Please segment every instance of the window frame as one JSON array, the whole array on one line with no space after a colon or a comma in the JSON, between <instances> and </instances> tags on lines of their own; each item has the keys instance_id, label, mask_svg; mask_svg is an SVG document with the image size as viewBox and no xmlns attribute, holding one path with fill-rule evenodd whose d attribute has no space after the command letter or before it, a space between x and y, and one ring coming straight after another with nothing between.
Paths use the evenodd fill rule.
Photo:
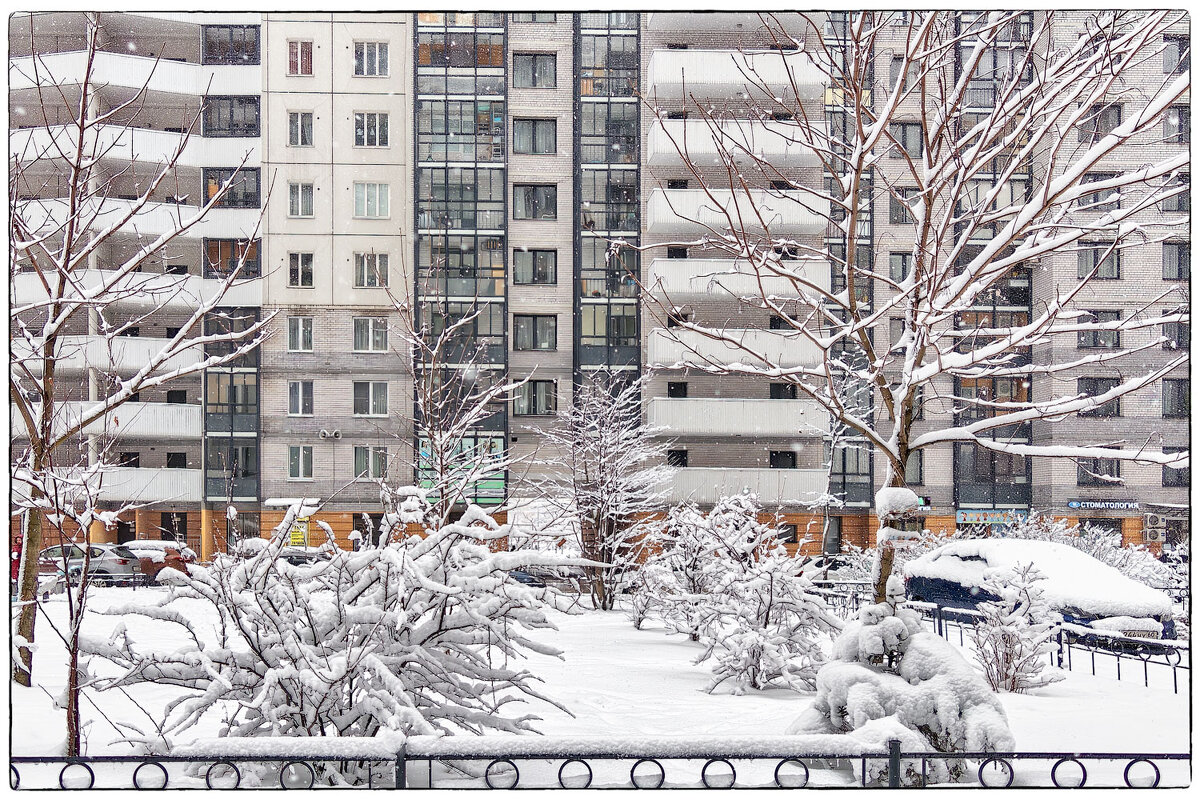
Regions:
<instances>
[{"instance_id":1,"label":"window frame","mask_svg":"<svg viewBox=\"0 0 1200 800\"><path fill-rule=\"evenodd\" d=\"M674 448L666 450L666 465L675 468L686 468L688 465L688 450L685 448Z\"/></svg>"},{"instance_id":2,"label":"window frame","mask_svg":"<svg viewBox=\"0 0 1200 800\"><path fill-rule=\"evenodd\" d=\"M1169 35L1163 35L1163 75L1177 75L1190 70L1190 42L1189 37L1181 35Z\"/></svg>"},{"instance_id":3,"label":"window frame","mask_svg":"<svg viewBox=\"0 0 1200 800\"><path fill-rule=\"evenodd\" d=\"M1119 280L1121 276L1121 250L1110 242L1081 241L1077 253L1077 278L1082 279L1086 278L1095 270L1092 280ZM1103 268L1106 263L1112 264L1109 268Z\"/></svg>"},{"instance_id":4,"label":"window frame","mask_svg":"<svg viewBox=\"0 0 1200 800\"><path fill-rule=\"evenodd\" d=\"M353 316L352 321L352 353L385 353L389 351L388 321L386 316ZM365 349L359 348L360 330L361 327L367 345Z\"/></svg>"},{"instance_id":5,"label":"window frame","mask_svg":"<svg viewBox=\"0 0 1200 800\"><path fill-rule=\"evenodd\" d=\"M557 155L557 118L525 117L515 117L512 121L512 153L519 155ZM520 128L524 124L531 126L529 138L531 149L518 149L518 143L522 138L519 132ZM539 127L549 129L550 133L549 150L538 150L539 136Z\"/></svg>"},{"instance_id":6,"label":"window frame","mask_svg":"<svg viewBox=\"0 0 1200 800\"><path fill-rule=\"evenodd\" d=\"M523 221L554 221L558 220L557 209L557 183L513 183L513 219ZM537 214L539 205L536 199L539 191L544 193L549 192L551 196L546 202L546 209L551 211L552 215L548 217L545 213ZM532 201L532 205L527 207L527 201Z\"/></svg>"},{"instance_id":7,"label":"window frame","mask_svg":"<svg viewBox=\"0 0 1200 800\"><path fill-rule=\"evenodd\" d=\"M922 486L925 484L924 467L924 450L914 450L910 452L905 464L905 468L904 477L906 485L913 486L911 485Z\"/></svg>"},{"instance_id":8,"label":"window frame","mask_svg":"<svg viewBox=\"0 0 1200 800\"><path fill-rule=\"evenodd\" d=\"M245 178L242 182L235 181L214 208L261 208L261 172L259 168L238 167L203 167L202 172L202 198L207 202L224 183L232 178L239 177ZM244 186L251 176L254 180L254 191L252 196L238 191L238 186Z\"/></svg>"},{"instance_id":9,"label":"window frame","mask_svg":"<svg viewBox=\"0 0 1200 800\"><path fill-rule=\"evenodd\" d=\"M288 69L287 76L292 77L313 77L313 65L312 61L314 40L306 39L288 39ZM305 62L305 52L307 48L307 71L304 70Z\"/></svg>"},{"instance_id":10,"label":"window frame","mask_svg":"<svg viewBox=\"0 0 1200 800\"><path fill-rule=\"evenodd\" d=\"M768 450L768 465L769 469L789 470L798 469L798 462L795 450ZM781 465L776 462L783 461L787 461L790 457L790 464L786 465Z\"/></svg>"},{"instance_id":11,"label":"window frame","mask_svg":"<svg viewBox=\"0 0 1200 800\"><path fill-rule=\"evenodd\" d=\"M888 133L894 141L888 149L888 157L892 159L902 159L906 157L913 159L920 159L923 154L923 131L921 122L909 120L890 123L888 127ZM915 134L915 143L911 140Z\"/></svg>"},{"instance_id":12,"label":"window frame","mask_svg":"<svg viewBox=\"0 0 1200 800\"><path fill-rule=\"evenodd\" d=\"M289 380L288 385L288 404L287 417L314 417L314 382L310 380Z\"/></svg>"},{"instance_id":13,"label":"window frame","mask_svg":"<svg viewBox=\"0 0 1200 800\"><path fill-rule=\"evenodd\" d=\"M204 138L248 138L260 136L262 128L261 109L261 98L257 95L211 95L202 98L204 111L202 117L201 131ZM253 124L243 123L239 125L234 122L235 113L240 107L253 108L254 112ZM226 116L230 120L228 128L223 129L212 124L217 121L212 119L222 105L228 105Z\"/></svg>"},{"instance_id":14,"label":"window frame","mask_svg":"<svg viewBox=\"0 0 1200 800\"><path fill-rule=\"evenodd\" d=\"M557 89L557 53L551 52L523 51L513 53L512 72L511 79L513 88L520 89ZM551 83L547 85L538 82L539 74L538 65L542 59L548 59L551 66ZM522 83L525 77L522 73L525 61L528 61L529 77L529 85Z\"/></svg>"},{"instance_id":15,"label":"window frame","mask_svg":"<svg viewBox=\"0 0 1200 800\"><path fill-rule=\"evenodd\" d=\"M388 447L379 445L355 445L353 449L353 471L355 480L383 480L387 478L388 468ZM359 463L360 451L363 457L364 465L360 470Z\"/></svg>"},{"instance_id":16,"label":"window frame","mask_svg":"<svg viewBox=\"0 0 1200 800\"><path fill-rule=\"evenodd\" d=\"M288 316L287 351L291 353L313 353L313 316ZM303 345L307 334L308 347L304 349ZM300 345L299 347L293 347L293 343Z\"/></svg>"},{"instance_id":17,"label":"window frame","mask_svg":"<svg viewBox=\"0 0 1200 800\"><path fill-rule=\"evenodd\" d=\"M305 148L314 147L314 134L315 114L311 111L288 111L288 147ZM305 130L304 123L306 116L308 124L307 128L308 140L306 144L304 141Z\"/></svg>"},{"instance_id":18,"label":"window frame","mask_svg":"<svg viewBox=\"0 0 1200 800\"><path fill-rule=\"evenodd\" d=\"M366 149L390 149L390 112L384 111L355 111L353 115L354 139L354 147ZM376 144L369 143L373 133Z\"/></svg>"},{"instance_id":19,"label":"window frame","mask_svg":"<svg viewBox=\"0 0 1200 800\"><path fill-rule=\"evenodd\" d=\"M515 12L510 14L510 22L520 24L555 24L557 21L557 14L552 12ZM549 17L549 19L539 19L539 17ZM529 17L529 19L523 19L523 17Z\"/></svg>"},{"instance_id":20,"label":"window frame","mask_svg":"<svg viewBox=\"0 0 1200 800\"><path fill-rule=\"evenodd\" d=\"M1164 142L1174 144L1190 144L1190 106L1183 104L1176 104L1168 107L1164 114ZM1175 120L1173 124L1171 114L1175 114Z\"/></svg>"},{"instance_id":21,"label":"window frame","mask_svg":"<svg viewBox=\"0 0 1200 800\"><path fill-rule=\"evenodd\" d=\"M354 64L352 73L354 77L375 78L390 78L390 41L384 40L354 40L352 48L352 56ZM367 52L369 47L373 50L374 62L374 72L367 72ZM382 71L379 70L382 61ZM382 59L379 57L382 51Z\"/></svg>"},{"instance_id":22,"label":"window frame","mask_svg":"<svg viewBox=\"0 0 1200 800\"><path fill-rule=\"evenodd\" d=\"M357 251L352 254L354 277L354 289L388 288L390 279L389 277L390 261L389 253L385 252L365 251Z\"/></svg>"},{"instance_id":23,"label":"window frame","mask_svg":"<svg viewBox=\"0 0 1200 800\"><path fill-rule=\"evenodd\" d=\"M1095 397L1110 391L1120 385L1120 378L1090 376L1077 378L1077 393L1091 397ZM1105 418L1121 418L1121 398L1117 397L1093 408L1083 409L1076 413L1080 417Z\"/></svg>"},{"instance_id":24,"label":"window frame","mask_svg":"<svg viewBox=\"0 0 1200 800\"><path fill-rule=\"evenodd\" d=\"M1104 480L1102 476L1117 479L1121 479L1121 461L1115 458L1093 457L1077 458L1077 486L1086 486L1106 487L1120 485L1120 480Z\"/></svg>"},{"instance_id":25,"label":"window frame","mask_svg":"<svg viewBox=\"0 0 1200 800\"><path fill-rule=\"evenodd\" d=\"M1162 487L1169 488L1188 488L1190 484L1190 466L1177 468L1162 465ZM1188 452L1190 448L1183 446L1163 446L1162 450L1164 454L1171 453Z\"/></svg>"},{"instance_id":26,"label":"window frame","mask_svg":"<svg viewBox=\"0 0 1200 800\"><path fill-rule=\"evenodd\" d=\"M1167 419L1190 419L1190 378L1164 378L1162 382L1161 396L1162 406L1162 418ZM1171 406L1167 405L1169 400L1173 402Z\"/></svg>"},{"instance_id":27,"label":"window frame","mask_svg":"<svg viewBox=\"0 0 1200 800\"><path fill-rule=\"evenodd\" d=\"M288 288L315 288L315 254L311 252L297 251L288 251ZM307 283L304 281L307 276ZM307 264L305 258L307 256Z\"/></svg>"},{"instance_id":28,"label":"window frame","mask_svg":"<svg viewBox=\"0 0 1200 800\"><path fill-rule=\"evenodd\" d=\"M557 285L557 249L513 249L513 285ZM550 253L549 280L538 280L539 274L539 260L537 256ZM524 267L518 262L522 260L521 256L528 256L529 260L528 271L529 280L522 280ZM543 271L546 265L542 264ZM544 270L541 276L545 276Z\"/></svg>"},{"instance_id":29,"label":"window frame","mask_svg":"<svg viewBox=\"0 0 1200 800\"><path fill-rule=\"evenodd\" d=\"M1190 350L1190 322L1177 321L1164 323L1162 327L1162 335L1167 340L1162 343L1162 350L1185 351Z\"/></svg>"},{"instance_id":30,"label":"window frame","mask_svg":"<svg viewBox=\"0 0 1200 800\"><path fill-rule=\"evenodd\" d=\"M288 183L289 196L288 217L296 219L306 219L315 217L315 182L292 181ZM304 196L307 187L307 198ZM307 199L307 210L304 204Z\"/></svg>"},{"instance_id":31,"label":"window frame","mask_svg":"<svg viewBox=\"0 0 1200 800\"><path fill-rule=\"evenodd\" d=\"M216 25L201 25L201 65L259 65L261 61L262 46L261 25L244 25L214 24ZM228 54L222 58L210 52L210 33L222 30L227 31L229 49ZM243 51L246 40L245 32L254 31L254 51L252 55L237 57L238 48L234 46L235 41L234 32L239 30L243 35L241 41Z\"/></svg>"},{"instance_id":32,"label":"window frame","mask_svg":"<svg viewBox=\"0 0 1200 800\"><path fill-rule=\"evenodd\" d=\"M888 224L895 225L910 225L915 224L915 218L906 202L916 196L917 187L897 187L896 191L888 193L889 202L888 217Z\"/></svg>"},{"instance_id":33,"label":"window frame","mask_svg":"<svg viewBox=\"0 0 1200 800\"><path fill-rule=\"evenodd\" d=\"M1178 281L1187 281L1190 276L1190 240L1165 240L1162 246L1163 280ZM1167 252L1168 247L1176 251L1174 258L1177 275L1169 275Z\"/></svg>"},{"instance_id":34,"label":"window frame","mask_svg":"<svg viewBox=\"0 0 1200 800\"><path fill-rule=\"evenodd\" d=\"M1121 345L1120 330L1093 330L1078 331L1077 338L1077 349L1119 349ZM1099 324L1116 321L1120 322L1122 318L1120 310L1106 309L1093 309L1088 311L1095 319L1095 323Z\"/></svg>"},{"instance_id":35,"label":"window frame","mask_svg":"<svg viewBox=\"0 0 1200 800\"><path fill-rule=\"evenodd\" d=\"M364 219L383 220L390 219L390 183L366 181L354 181L353 186L353 200L354 204L353 215L355 219ZM368 213L371 209L372 186L374 190L374 203L376 214ZM362 187L362 202L360 207L360 187Z\"/></svg>"},{"instance_id":36,"label":"window frame","mask_svg":"<svg viewBox=\"0 0 1200 800\"><path fill-rule=\"evenodd\" d=\"M513 401L513 416L554 416L557 412L557 380L529 380L517 387ZM537 403L538 397L543 397L548 400L548 408L541 408ZM540 394L538 389L548 390L547 394Z\"/></svg>"},{"instance_id":37,"label":"window frame","mask_svg":"<svg viewBox=\"0 0 1200 800\"><path fill-rule=\"evenodd\" d=\"M387 418L389 406L389 389L387 381L352 381L352 416L363 418ZM361 412L357 410L359 398L357 396L359 385L366 385L366 411ZM379 390L382 385L382 411L378 411L380 398Z\"/></svg>"},{"instance_id":38,"label":"window frame","mask_svg":"<svg viewBox=\"0 0 1200 800\"><path fill-rule=\"evenodd\" d=\"M313 460L313 447L309 445L288 445L288 481L310 481L314 479ZM307 473L305 468L307 465Z\"/></svg>"},{"instance_id":39,"label":"window frame","mask_svg":"<svg viewBox=\"0 0 1200 800\"><path fill-rule=\"evenodd\" d=\"M1163 199L1160 204L1163 212L1170 213L1190 214L1190 173L1181 173L1176 176L1169 186L1174 187L1181 184L1185 187L1185 191Z\"/></svg>"},{"instance_id":40,"label":"window frame","mask_svg":"<svg viewBox=\"0 0 1200 800\"><path fill-rule=\"evenodd\" d=\"M514 351L523 352L531 351L550 352L557 350L557 315L551 314L513 314L512 338ZM546 347L540 346L545 331L541 330L547 323L550 328L549 334L550 346ZM527 327L527 346L522 346L522 323Z\"/></svg>"}]
</instances>

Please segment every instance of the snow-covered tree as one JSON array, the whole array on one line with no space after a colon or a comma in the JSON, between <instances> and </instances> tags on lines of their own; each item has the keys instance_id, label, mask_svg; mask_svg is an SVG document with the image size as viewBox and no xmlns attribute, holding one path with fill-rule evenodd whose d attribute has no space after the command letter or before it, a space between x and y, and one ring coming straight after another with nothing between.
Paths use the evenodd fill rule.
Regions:
<instances>
[{"instance_id":1,"label":"snow-covered tree","mask_svg":"<svg viewBox=\"0 0 1200 800\"><path fill-rule=\"evenodd\" d=\"M601 373L576 386L572 405L559 413L555 423L538 429L544 443L538 462L540 476L528 479L533 492L557 508L578 532L581 552L587 558L610 566L589 568L592 598L597 609L612 610L627 573L639 564L642 538L654 527L650 516L661 511L673 470L665 464L669 442L658 436L662 431L642 424L641 393L646 379L628 380L617 374Z\"/></svg>"},{"instance_id":2,"label":"snow-covered tree","mask_svg":"<svg viewBox=\"0 0 1200 800\"><path fill-rule=\"evenodd\" d=\"M692 186L704 193L699 237L653 245L687 246L708 256L736 260L730 270L757 289L729 295L750 313L768 313L783 324L768 346L736 329L684 318L663 331L685 347L685 357L672 367L787 381L845 425L886 465L886 486L902 487L911 454L957 442L1009 457L1103 458L1184 467L1189 454L1163 451L1160 442L1104 437L1082 446L1033 444L1015 432L1092 410L1150 386L1187 364L1186 349L1147 359L1162 346L1161 325L1189 322L1187 290L1171 286L1112 322L1085 310L1105 267L1123 251L1162 241L1188 218L1154 211L1189 190L1187 149L1154 149L1172 104L1185 103L1191 80L1186 69L1147 86L1142 66L1162 58L1165 34L1184 19L1182 12L879 11L762 15L761 21L779 51L740 60L747 91L723 106L683 97L689 119L708 124L704 135L679 136L663 125L688 167ZM791 174L760 153L734 119L759 122L764 136L815 154L825 180ZM1080 263L1079 274L1015 313L1005 311L1042 261L1062 254ZM894 250L906 250L893 268L886 253L858 246L863 231L886 212ZM780 218L814 215L825 222L824 235L806 239L780 233ZM1089 366L1117 379L1101 393L1075 392L1075 376ZM1079 351L1072 345L1079 336L1119 337L1118 347ZM845 389L851 374L872 386L873 403L859 403ZM767 78L771 57L794 79L782 94ZM952 416L947 425L920 426L922 404ZM661 287L645 296L665 315L677 304ZM815 366L780 358L800 348L818 353ZM1134 168L1112 158L1138 146ZM882 601L888 572L885 564L875 598ZM704 355L714 342L723 343L721 358ZM1115 101L1124 103L1119 119L1106 112ZM645 98L654 113L658 112L662 96Z\"/></svg>"},{"instance_id":3,"label":"snow-covered tree","mask_svg":"<svg viewBox=\"0 0 1200 800\"><path fill-rule=\"evenodd\" d=\"M292 521L315 510L291 507L265 547L245 560L219 555L210 567L193 567L191 576L170 571L171 593L161 601L111 608L103 612L121 619L139 615L174 627L182 637L138 638L121 620L108 638L92 637L84 647L122 668L122 673L97 685L105 690L147 682L174 687L180 694L166 706L164 725L145 744L154 748L170 747L171 739L206 719L219 718L221 736L373 736L390 730L407 734L529 732L538 716L517 709L531 698L554 703L537 692L536 677L519 665L527 653L557 654L557 650L530 637L529 631L550 627L543 610L556 596L525 586L509 576L509 570L564 561L554 554L495 552L488 546L508 533L475 505L457 521L418 535L404 533L406 524L428 519L421 490L413 487L394 493L407 498L386 515L381 543L352 552L334 549L331 559L297 567L280 558Z\"/></svg>"},{"instance_id":4,"label":"snow-covered tree","mask_svg":"<svg viewBox=\"0 0 1200 800\"><path fill-rule=\"evenodd\" d=\"M1031 564L1017 564L1014 568L985 578L983 589L1000 599L979 604L978 610L984 615L968 634L975 648L975 659L982 669L989 686L996 691L1023 692L1062 680L1065 676L1048 669L1050 655L1053 651L1056 615L1037 584L1046 578Z\"/></svg>"},{"instance_id":5,"label":"snow-covered tree","mask_svg":"<svg viewBox=\"0 0 1200 800\"><path fill-rule=\"evenodd\" d=\"M671 630L687 634L694 642L699 640L703 606L711 593L713 576L708 568L722 544L712 534L712 529L699 506L692 502L683 502L672 507L661 524L650 531L644 539L645 562L638 571L632 598L632 615L637 628L646 616L655 615Z\"/></svg>"},{"instance_id":6,"label":"snow-covered tree","mask_svg":"<svg viewBox=\"0 0 1200 800\"><path fill-rule=\"evenodd\" d=\"M209 281L186 280L172 273L185 252L199 252L197 243L185 250L182 239L246 180L246 154L229 154L237 167L198 199L179 166L200 114L190 112L178 121L173 143L161 156L130 158L142 136L139 115L145 111L148 83L114 101L96 73L96 58L104 32L102 14L87 13L80 74L56 74L40 51L42 34L35 34L31 16L10 20L11 30L32 55L10 60L10 87L34 99L12 108L21 125L10 135L10 399L16 441L11 466L14 505L25 515L15 634L22 643L35 641L37 554L46 544L64 541L90 542L90 531L68 524L71 519L101 520L100 508L55 507L56 497L99 497L98 484L83 492L54 489L81 479L101 481L103 437L95 428L116 429L120 407L138 395L244 356L260 343L269 318L255 319L222 310L231 285L249 274L261 217L243 233L245 246ZM135 348L124 337L169 315L174 334L158 340L156 346ZM33 649L21 646L13 665L14 680L30 686ZM67 367L87 373L82 386L67 379Z\"/></svg>"}]
</instances>

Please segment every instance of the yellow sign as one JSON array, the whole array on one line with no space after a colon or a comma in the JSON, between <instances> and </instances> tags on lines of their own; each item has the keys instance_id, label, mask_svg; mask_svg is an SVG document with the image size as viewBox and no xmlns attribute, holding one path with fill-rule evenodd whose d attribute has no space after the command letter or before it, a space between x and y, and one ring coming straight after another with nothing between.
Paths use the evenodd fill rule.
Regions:
<instances>
[{"instance_id":1,"label":"yellow sign","mask_svg":"<svg viewBox=\"0 0 1200 800\"><path fill-rule=\"evenodd\" d=\"M308 546L309 517L296 519L290 530L290 545L297 546Z\"/></svg>"}]
</instances>

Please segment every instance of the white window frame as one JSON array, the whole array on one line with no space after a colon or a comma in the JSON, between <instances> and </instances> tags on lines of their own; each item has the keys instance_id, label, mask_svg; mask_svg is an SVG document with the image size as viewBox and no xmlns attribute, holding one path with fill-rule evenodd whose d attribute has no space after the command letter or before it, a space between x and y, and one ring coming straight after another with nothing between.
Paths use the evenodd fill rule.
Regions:
<instances>
[{"instance_id":1,"label":"white window frame","mask_svg":"<svg viewBox=\"0 0 1200 800\"><path fill-rule=\"evenodd\" d=\"M289 182L289 200L288 217L293 218L310 218L314 217L315 195L315 185L310 182ZM305 206L305 196L307 192L307 210Z\"/></svg>"},{"instance_id":2,"label":"white window frame","mask_svg":"<svg viewBox=\"0 0 1200 800\"><path fill-rule=\"evenodd\" d=\"M360 182L356 181L353 185L354 219L390 219L390 183ZM371 213L373 204L375 213Z\"/></svg>"},{"instance_id":3,"label":"white window frame","mask_svg":"<svg viewBox=\"0 0 1200 800\"><path fill-rule=\"evenodd\" d=\"M390 65L390 52L389 41L355 41L353 47L354 66L353 73L355 77L363 77L384 78L389 77ZM374 71L368 71L368 52L373 56ZM382 51L382 71L380 67L380 55Z\"/></svg>"},{"instance_id":4,"label":"white window frame","mask_svg":"<svg viewBox=\"0 0 1200 800\"><path fill-rule=\"evenodd\" d=\"M388 353L388 336L387 317L372 316L368 317L352 317L352 352L359 353ZM360 328L362 329L367 346L365 349L358 346ZM378 341L377 337L381 337L382 341Z\"/></svg>"},{"instance_id":5,"label":"white window frame","mask_svg":"<svg viewBox=\"0 0 1200 800\"><path fill-rule=\"evenodd\" d=\"M312 380L297 380L288 382L288 417L310 417L314 415L314 392ZM309 410L304 412L306 398ZM295 387L295 395L293 393Z\"/></svg>"},{"instance_id":6,"label":"white window frame","mask_svg":"<svg viewBox=\"0 0 1200 800\"><path fill-rule=\"evenodd\" d=\"M315 288L315 255L310 252L297 252L288 252L288 288ZM304 283L304 256L308 256L308 270L310 282ZM297 282L292 283L293 260L296 261Z\"/></svg>"},{"instance_id":7,"label":"white window frame","mask_svg":"<svg viewBox=\"0 0 1200 800\"><path fill-rule=\"evenodd\" d=\"M389 254L385 252L372 252L357 252L353 253L354 277L354 288L387 288L389 284Z\"/></svg>"},{"instance_id":8,"label":"white window frame","mask_svg":"<svg viewBox=\"0 0 1200 800\"><path fill-rule=\"evenodd\" d=\"M288 481L313 481L313 449L311 445L289 445L288 450ZM292 471L294 463L296 470Z\"/></svg>"},{"instance_id":9,"label":"white window frame","mask_svg":"<svg viewBox=\"0 0 1200 800\"><path fill-rule=\"evenodd\" d=\"M288 77L313 77L313 40L305 39L288 39ZM298 71L292 72L292 53L294 47L296 51L296 61L298 69L302 69L302 45L309 44L309 72Z\"/></svg>"},{"instance_id":10,"label":"white window frame","mask_svg":"<svg viewBox=\"0 0 1200 800\"><path fill-rule=\"evenodd\" d=\"M288 111L288 147L310 148L314 146L315 134L314 128L315 122L314 111ZM308 117L308 124L309 142L303 144L304 117Z\"/></svg>"},{"instance_id":11,"label":"white window frame","mask_svg":"<svg viewBox=\"0 0 1200 800\"><path fill-rule=\"evenodd\" d=\"M354 147L370 149L385 149L390 148L390 112L369 111L369 112L354 112ZM376 144L369 144L370 134L373 131ZM379 144L381 138L385 141ZM383 136L379 137L382 129ZM360 131L362 136L360 141Z\"/></svg>"},{"instance_id":12,"label":"white window frame","mask_svg":"<svg viewBox=\"0 0 1200 800\"><path fill-rule=\"evenodd\" d=\"M388 454L387 446L367 445L355 445L353 455L353 467L355 480L378 480L387 478ZM365 468L360 470L359 465L360 453L365 463Z\"/></svg>"},{"instance_id":13,"label":"white window frame","mask_svg":"<svg viewBox=\"0 0 1200 800\"><path fill-rule=\"evenodd\" d=\"M352 415L356 417L373 417L377 418L388 417L388 381L353 381L351 394L352 404ZM354 408L355 396L355 386L359 384L365 384L369 387L367 391L368 411L364 413L357 412ZM382 396L382 410L379 409L379 401ZM380 387L382 387L382 392L380 395Z\"/></svg>"},{"instance_id":14,"label":"white window frame","mask_svg":"<svg viewBox=\"0 0 1200 800\"><path fill-rule=\"evenodd\" d=\"M294 316L288 318L288 329L287 352L313 352L313 318L305 316ZM303 347L306 332L308 347Z\"/></svg>"}]
</instances>

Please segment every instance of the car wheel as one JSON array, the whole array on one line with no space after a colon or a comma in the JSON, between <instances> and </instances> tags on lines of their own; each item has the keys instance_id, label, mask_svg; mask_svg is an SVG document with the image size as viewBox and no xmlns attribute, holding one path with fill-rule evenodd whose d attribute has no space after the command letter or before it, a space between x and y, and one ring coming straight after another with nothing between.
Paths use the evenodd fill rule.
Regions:
<instances>
[{"instance_id":1,"label":"car wheel","mask_svg":"<svg viewBox=\"0 0 1200 800\"><path fill-rule=\"evenodd\" d=\"M95 586L104 587L112 585L113 581L112 577L103 573L94 573L89 582Z\"/></svg>"}]
</instances>

